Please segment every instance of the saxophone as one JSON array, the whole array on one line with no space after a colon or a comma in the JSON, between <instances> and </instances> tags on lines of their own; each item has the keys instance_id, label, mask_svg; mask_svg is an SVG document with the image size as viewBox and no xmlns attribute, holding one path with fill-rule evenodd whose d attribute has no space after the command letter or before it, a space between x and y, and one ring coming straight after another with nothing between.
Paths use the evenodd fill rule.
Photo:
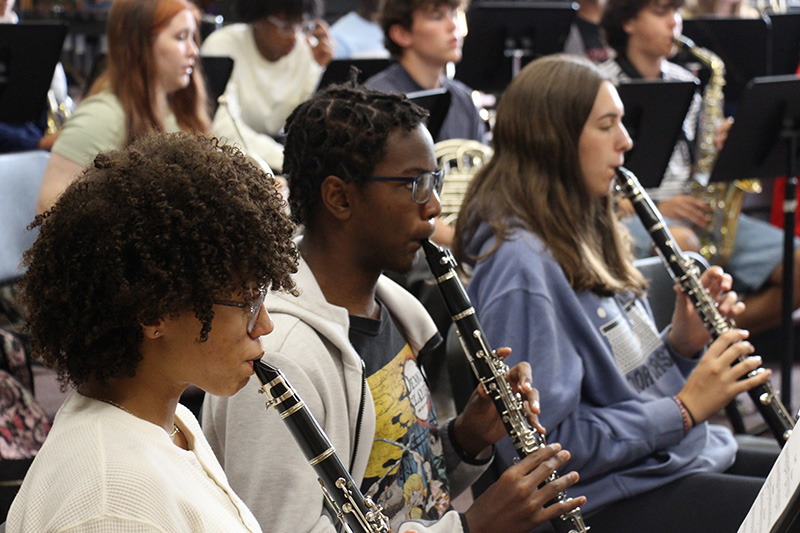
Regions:
<instances>
[{"instance_id":1,"label":"saxophone","mask_svg":"<svg viewBox=\"0 0 800 533\"><path fill-rule=\"evenodd\" d=\"M712 264L724 265L732 254L739 215L741 211L745 193L760 193L762 189L759 181L755 179L743 180L736 180L732 183L722 182L706 184L713 168L717 155L714 139L717 127L725 118L723 108L724 102L725 66L721 58L709 50L698 46L690 39L684 36L676 38L676 45L680 48L684 48L711 70L711 76L703 95L703 109L698 130L698 139L697 174L700 180L691 182L692 194L706 202L710 208L711 218L706 228L695 228L700 244L700 253Z\"/></svg>"},{"instance_id":2,"label":"saxophone","mask_svg":"<svg viewBox=\"0 0 800 533\"><path fill-rule=\"evenodd\" d=\"M254 362L254 371L262 386L258 391L267 395L266 409L273 405L292 434L309 463L318 475L321 488L326 501L334 511L338 519L354 533L391 533L388 519L382 512L382 508L369 498L364 496L347 470L329 439L311 412L279 369L261 360Z\"/></svg>"},{"instance_id":3,"label":"saxophone","mask_svg":"<svg viewBox=\"0 0 800 533\"><path fill-rule=\"evenodd\" d=\"M616 177L617 189L631 201L637 214L650 235L662 260L674 281L692 302L713 340L730 330L733 326L719 311L714 301L702 285L699 270L692 260L684 255L673 239L660 213L642 188L634 174L619 166ZM794 418L780 400L770 382L751 388L748 393L781 447L786 443L792 432L795 422ZM760 368L749 373L748 378L764 370ZM743 361L744 357L740 357L737 362Z\"/></svg>"},{"instance_id":4,"label":"saxophone","mask_svg":"<svg viewBox=\"0 0 800 533\"><path fill-rule=\"evenodd\" d=\"M65 102L59 103L52 88L47 91L47 102L48 106L46 120L45 134L56 134L60 132L66 121L73 114L73 102L68 96Z\"/></svg>"},{"instance_id":5,"label":"saxophone","mask_svg":"<svg viewBox=\"0 0 800 533\"><path fill-rule=\"evenodd\" d=\"M514 393L506 377L508 367L489 347L482 329L475 315L474 309L464 288L455 271L456 263L451 253L426 239L421 242L427 261L450 314L456 326L458 335L465 353L476 376L491 398L503 422L505 428L518 455L522 458L546 445L544 437L533 429L527 421L520 396ZM591 528L584 524L580 508L576 508L551 521L555 533L584 533ZM566 494L561 491L551 503L567 501ZM553 482L558 476L554 471L544 483Z\"/></svg>"}]
</instances>

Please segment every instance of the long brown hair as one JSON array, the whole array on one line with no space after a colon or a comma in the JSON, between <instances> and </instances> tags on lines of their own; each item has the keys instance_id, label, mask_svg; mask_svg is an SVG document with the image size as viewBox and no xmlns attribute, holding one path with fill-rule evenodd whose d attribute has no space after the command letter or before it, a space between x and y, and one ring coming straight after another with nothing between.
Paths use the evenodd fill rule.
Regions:
<instances>
[{"instance_id":1,"label":"long brown hair","mask_svg":"<svg viewBox=\"0 0 800 533\"><path fill-rule=\"evenodd\" d=\"M92 94L108 89L116 95L124 109L127 120L128 143L146 133L154 131L164 131L164 125L156 115L153 107L156 66L153 54L153 44L155 36L166 28L174 16L186 9L192 11L199 24L199 12L194 4L186 0L114 0L109 13L107 25L108 49L107 68L94 84L90 92ZM169 95L168 101L181 129L199 133L210 133L210 122L207 97L199 60L191 76L189 85ZM199 46L199 35L195 34L195 43Z\"/></svg>"},{"instance_id":2,"label":"long brown hair","mask_svg":"<svg viewBox=\"0 0 800 533\"><path fill-rule=\"evenodd\" d=\"M459 262L472 262L492 254L518 225L538 235L551 252L575 290L587 290L606 295L630 289L640 295L646 284L640 273L632 266L629 237L619 226L611 194L601 198L591 196L585 186L579 160L578 143L602 82L607 80L594 65L582 58L564 55L555 55L538 59L525 67L504 93L498 108L496 124L493 134L494 157L472 180L464 200L457 224L454 252ZM496 240L495 247L482 257L467 257L465 247L484 220L491 225Z\"/></svg>"}]
</instances>

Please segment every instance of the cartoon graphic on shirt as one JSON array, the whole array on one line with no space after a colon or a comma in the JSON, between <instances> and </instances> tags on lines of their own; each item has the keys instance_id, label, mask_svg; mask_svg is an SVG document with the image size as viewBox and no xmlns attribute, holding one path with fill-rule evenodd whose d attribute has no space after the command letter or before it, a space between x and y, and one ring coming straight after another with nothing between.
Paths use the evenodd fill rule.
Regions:
<instances>
[{"instance_id":1,"label":"cartoon graphic on shirt","mask_svg":"<svg viewBox=\"0 0 800 533\"><path fill-rule=\"evenodd\" d=\"M364 480L365 494L374 498L385 509L387 516L393 516L392 528L409 519L438 519L446 512L450 504L443 451L434 409L423 375L409 346L405 345L401 351L387 364L368 378L376 410L376 432Z\"/></svg>"}]
</instances>

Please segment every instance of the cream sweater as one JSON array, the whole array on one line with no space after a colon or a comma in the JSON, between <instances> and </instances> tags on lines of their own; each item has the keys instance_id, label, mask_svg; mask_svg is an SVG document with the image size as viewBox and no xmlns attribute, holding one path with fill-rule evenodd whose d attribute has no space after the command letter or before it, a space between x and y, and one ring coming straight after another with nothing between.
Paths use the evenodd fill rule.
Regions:
<instances>
[{"instance_id":1,"label":"cream sweater","mask_svg":"<svg viewBox=\"0 0 800 533\"><path fill-rule=\"evenodd\" d=\"M234 493L192 414L180 404L176 412L176 423L189 441L190 451L177 448L163 429L103 402L88 398L73 391L58 411L52 430L32 465L9 512L6 533L27 532L261 532L260 528L250 511Z\"/></svg>"}]
</instances>

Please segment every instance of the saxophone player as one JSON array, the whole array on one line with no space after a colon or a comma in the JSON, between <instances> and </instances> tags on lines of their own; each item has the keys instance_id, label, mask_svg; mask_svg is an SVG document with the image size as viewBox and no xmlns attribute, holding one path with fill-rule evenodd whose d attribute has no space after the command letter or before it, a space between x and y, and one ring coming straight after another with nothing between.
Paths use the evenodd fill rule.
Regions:
<instances>
[{"instance_id":1,"label":"saxophone player","mask_svg":"<svg viewBox=\"0 0 800 533\"><path fill-rule=\"evenodd\" d=\"M679 10L684 0L609 0L601 22L609 44L616 51L616 57L600 67L615 82L639 79L695 80L691 73L668 60L674 52L674 41L681 36L682 20ZM782 275L782 233L773 226L740 213L731 256L724 266L733 277L735 290L742 295L748 307L737 319L738 325L756 334L780 324L780 306ZM698 92L691 105L664 177L659 187L648 192L667 221L682 250L698 250L699 245L696 232L708 226L711 214L707 201L690 195L690 184L694 180L693 165L700 157L692 158L701 148L696 132L704 113L711 113ZM650 255L650 238L635 216L624 219L635 241L637 256ZM717 150L721 147L731 123L728 119L720 124L713 142ZM794 308L800 307L800 286L795 282ZM800 255L795 245L795 277L798 277Z\"/></svg>"},{"instance_id":2,"label":"saxophone player","mask_svg":"<svg viewBox=\"0 0 800 533\"><path fill-rule=\"evenodd\" d=\"M492 455L492 444L507 433L492 402L485 394L474 393L463 413L450 421L439 420L419 362L434 354L439 338L436 327L419 302L386 277L382 270L408 271L440 211L441 171L436 168L432 139L422 122L425 112L400 95L341 85L320 92L298 107L288 119L284 170L289 179L292 216L305 227L299 246L301 261L295 280L301 297L267 296L266 307L275 322L278 338L265 337L265 360L281 368L320 423L365 496L382 507L396 533L411 527L421 532L526 532L586 502L583 497L545 506L556 494L577 481L577 475L560 468L570 455L552 444L524 458L461 514L451 510L450 501L485 468ZM264 531L332 531L314 475L278 417L265 415L254 383L234 400L209 396L203 412L203 428L234 488L254 511ZM509 381L525 400L527 418L538 430L538 393L529 386L532 371L526 362L509 370ZM536 489L556 468L565 475L541 489Z\"/></svg>"}]
</instances>

